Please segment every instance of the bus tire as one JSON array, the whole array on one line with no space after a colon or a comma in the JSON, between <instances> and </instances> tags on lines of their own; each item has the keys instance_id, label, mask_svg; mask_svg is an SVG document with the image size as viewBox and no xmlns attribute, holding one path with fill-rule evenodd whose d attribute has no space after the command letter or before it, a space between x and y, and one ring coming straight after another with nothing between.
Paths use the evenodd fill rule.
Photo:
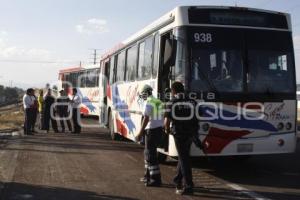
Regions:
<instances>
[{"instance_id":1,"label":"bus tire","mask_svg":"<svg viewBox=\"0 0 300 200\"><path fill-rule=\"evenodd\" d=\"M167 155L159 152L157 152L157 154L158 162L162 164L165 163L166 163L167 157Z\"/></svg>"},{"instance_id":2,"label":"bus tire","mask_svg":"<svg viewBox=\"0 0 300 200\"><path fill-rule=\"evenodd\" d=\"M119 139L118 134L114 132L114 124L111 112L109 115L109 128L111 139L115 141Z\"/></svg>"}]
</instances>

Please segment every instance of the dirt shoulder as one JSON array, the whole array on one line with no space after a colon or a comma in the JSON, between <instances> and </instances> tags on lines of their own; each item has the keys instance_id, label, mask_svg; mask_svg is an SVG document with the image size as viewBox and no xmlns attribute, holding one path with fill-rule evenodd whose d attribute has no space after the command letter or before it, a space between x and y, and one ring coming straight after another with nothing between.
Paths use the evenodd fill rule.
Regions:
<instances>
[{"instance_id":1,"label":"dirt shoulder","mask_svg":"<svg viewBox=\"0 0 300 200\"><path fill-rule=\"evenodd\" d=\"M22 107L18 105L19 106L15 105L13 106L0 108L0 132L2 132L16 130L20 129L22 125L24 122L24 113Z\"/></svg>"}]
</instances>

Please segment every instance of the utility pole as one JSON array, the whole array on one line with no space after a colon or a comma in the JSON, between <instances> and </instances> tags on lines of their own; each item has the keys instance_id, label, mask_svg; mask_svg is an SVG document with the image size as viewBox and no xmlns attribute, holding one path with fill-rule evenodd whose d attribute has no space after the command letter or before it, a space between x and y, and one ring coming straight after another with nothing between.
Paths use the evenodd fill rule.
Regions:
<instances>
[{"instance_id":1,"label":"utility pole","mask_svg":"<svg viewBox=\"0 0 300 200\"><path fill-rule=\"evenodd\" d=\"M97 61L98 57L97 59L98 55L98 50L102 50L100 49L89 49L93 51L92 55L93 57L92 56L93 62L93 64L96 65L97 63Z\"/></svg>"},{"instance_id":2,"label":"utility pole","mask_svg":"<svg viewBox=\"0 0 300 200\"><path fill-rule=\"evenodd\" d=\"M97 51L98 50L94 49L94 65L96 65L97 53Z\"/></svg>"}]
</instances>

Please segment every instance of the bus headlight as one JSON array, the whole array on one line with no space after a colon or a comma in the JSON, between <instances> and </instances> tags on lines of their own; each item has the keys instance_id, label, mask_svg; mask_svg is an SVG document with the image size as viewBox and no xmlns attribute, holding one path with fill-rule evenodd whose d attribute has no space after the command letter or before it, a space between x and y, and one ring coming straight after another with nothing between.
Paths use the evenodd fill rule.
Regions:
<instances>
[{"instance_id":1,"label":"bus headlight","mask_svg":"<svg viewBox=\"0 0 300 200\"><path fill-rule=\"evenodd\" d=\"M286 129L289 130L293 129L292 128L292 125L289 121L286 125Z\"/></svg>"},{"instance_id":2,"label":"bus headlight","mask_svg":"<svg viewBox=\"0 0 300 200\"><path fill-rule=\"evenodd\" d=\"M209 148L210 147L210 143L206 141L204 144L205 146L205 148Z\"/></svg>"},{"instance_id":3,"label":"bus headlight","mask_svg":"<svg viewBox=\"0 0 300 200\"><path fill-rule=\"evenodd\" d=\"M284 126L284 125L281 121L277 126L277 129L280 130L278 131L283 130Z\"/></svg>"},{"instance_id":4,"label":"bus headlight","mask_svg":"<svg viewBox=\"0 0 300 200\"><path fill-rule=\"evenodd\" d=\"M206 132L208 131L210 127L208 123L204 123L202 126L202 130Z\"/></svg>"}]
</instances>

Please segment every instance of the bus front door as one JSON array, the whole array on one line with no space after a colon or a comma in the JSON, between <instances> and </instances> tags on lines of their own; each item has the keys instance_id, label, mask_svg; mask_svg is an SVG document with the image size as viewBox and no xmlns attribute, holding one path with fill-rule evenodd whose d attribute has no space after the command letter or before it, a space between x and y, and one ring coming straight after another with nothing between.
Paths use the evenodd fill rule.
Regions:
<instances>
[{"instance_id":1,"label":"bus front door","mask_svg":"<svg viewBox=\"0 0 300 200\"><path fill-rule=\"evenodd\" d=\"M161 40L161 55L160 53L161 59L159 73L160 79L159 77L159 82L158 86L160 95L165 98L162 98L163 101L169 101L169 95L165 94L170 92L170 88L171 84L174 80L172 75L173 69L175 64L173 59L174 53L174 44L172 41L172 36L171 32L166 34L162 35Z\"/></svg>"},{"instance_id":2,"label":"bus front door","mask_svg":"<svg viewBox=\"0 0 300 200\"><path fill-rule=\"evenodd\" d=\"M107 112L107 92L108 80L110 68L110 64L109 59L104 61L102 66L101 69L99 82L100 90L100 114L99 119L101 127L102 126L106 126L108 125Z\"/></svg>"}]
</instances>

